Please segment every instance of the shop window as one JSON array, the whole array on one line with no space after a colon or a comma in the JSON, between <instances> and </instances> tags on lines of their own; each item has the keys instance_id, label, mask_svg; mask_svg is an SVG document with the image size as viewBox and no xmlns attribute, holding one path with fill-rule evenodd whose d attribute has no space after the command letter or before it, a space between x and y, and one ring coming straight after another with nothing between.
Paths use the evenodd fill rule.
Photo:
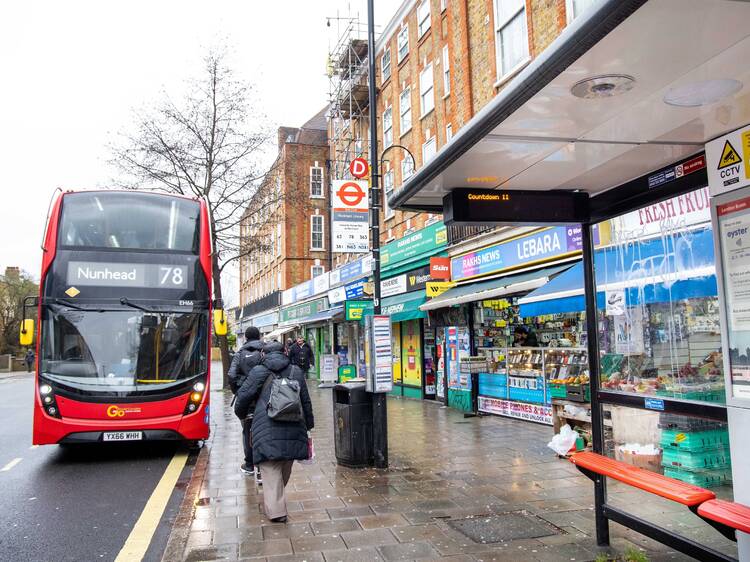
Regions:
<instances>
[{"instance_id":1,"label":"shop window","mask_svg":"<svg viewBox=\"0 0 750 562\"><path fill-rule=\"evenodd\" d=\"M495 0L495 25L497 66L500 78L511 73L524 63L529 57L526 17L525 0Z\"/></svg>"},{"instance_id":2,"label":"shop window","mask_svg":"<svg viewBox=\"0 0 750 562\"><path fill-rule=\"evenodd\" d=\"M398 63L400 64L408 54L409 50L408 24L405 24L401 29L398 34L397 38L398 58Z\"/></svg>"},{"instance_id":3,"label":"shop window","mask_svg":"<svg viewBox=\"0 0 750 562\"><path fill-rule=\"evenodd\" d=\"M390 48L386 48L381 58L381 68L382 82L386 81L390 78L391 72L391 53Z\"/></svg>"}]
</instances>

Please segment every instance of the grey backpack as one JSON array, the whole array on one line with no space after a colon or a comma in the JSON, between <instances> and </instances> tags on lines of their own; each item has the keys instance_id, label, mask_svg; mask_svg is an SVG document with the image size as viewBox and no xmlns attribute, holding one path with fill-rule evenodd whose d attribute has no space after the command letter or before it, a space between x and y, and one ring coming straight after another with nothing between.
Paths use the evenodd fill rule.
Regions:
<instances>
[{"instance_id":1,"label":"grey backpack","mask_svg":"<svg viewBox=\"0 0 750 562\"><path fill-rule=\"evenodd\" d=\"M271 388L270 396L267 406L267 414L269 418L276 421L291 422L298 422L303 420L303 414L300 396L300 386L299 382L291 378L292 370L291 366L278 375L272 373L269 377Z\"/></svg>"}]
</instances>

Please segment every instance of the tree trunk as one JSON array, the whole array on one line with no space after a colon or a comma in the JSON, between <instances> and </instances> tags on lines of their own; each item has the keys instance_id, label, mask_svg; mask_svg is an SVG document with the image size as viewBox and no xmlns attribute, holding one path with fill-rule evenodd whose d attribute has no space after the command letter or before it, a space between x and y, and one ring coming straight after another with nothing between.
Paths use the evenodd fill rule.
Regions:
<instances>
[{"instance_id":1,"label":"tree trunk","mask_svg":"<svg viewBox=\"0 0 750 562\"><path fill-rule=\"evenodd\" d=\"M217 338L221 354L223 388L229 388L228 370L230 365L230 361L227 335L222 336L216 336ZM220 270L215 255L212 260L214 295L216 302L221 304L222 308L224 308L220 276Z\"/></svg>"}]
</instances>

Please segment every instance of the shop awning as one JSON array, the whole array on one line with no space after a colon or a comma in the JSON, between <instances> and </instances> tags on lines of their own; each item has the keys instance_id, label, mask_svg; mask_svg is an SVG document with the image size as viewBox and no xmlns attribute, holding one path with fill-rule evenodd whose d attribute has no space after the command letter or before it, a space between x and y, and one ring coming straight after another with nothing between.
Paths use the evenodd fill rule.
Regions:
<instances>
[{"instance_id":1,"label":"shop awning","mask_svg":"<svg viewBox=\"0 0 750 562\"><path fill-rule=\"evenodd\" d=\"M550 279L571 267L570 263L501 277L487 281L466 284L451 289L442 295L428 301L419 308L424 311L437 309L469 302L493 299L517 293L530 291L548 283Z\"/></svg>"},{"instance_id":2,"label":"shop awning","mask_svg":"<svg viewBox=\"0 0 750 562\"><path fill-rule=\"evenodd\" d=\"M269 333L263 335L264 340L268 341L277 340L284 334L292 331L299 326L293 325L289 325L287 326L277 328Z\"/></svg>"},{"instance_id":3,"label":"shop awning","mask_svg":"<svg viewBox=\"0 0 750 562\"><path fill-rule=\"evenodd\" d=\"M639 304L652 304L692 298L703 298L717 295L717 287L714 267L705 266L676 273L645 277L636 280L597 284L597 306L603 310L606 305L605 296L608 291L625 290L625 305L632 306ZM583 281L583 265L579 263L548 283L519 300L520 308L519 314L523 317L530 317L551 314L582 312L585 308Z\"/></svg>"},{"instance_id":4,"label":"shop awning","mask_svg":"<svg viewBox=\"0 0 750 562\"><path fill-rule=\"evenodd\" d=\"M426 313L419 308L426 300L426 296L424 291L415 291L382 299L381 306L381 312L382 314L391 316L392 322L397 322L422 318L426 318Z\"/></svg>"},{"instance_id":5,"label":"shop awning","mask_svg":"<svg viewBox=\"0 0 750 562\"><path fill-rule=\"evenodd\" d=\"M708 141L750 122L750 104L746 103L750 85L750 25L750 2L665 0L632 1L602 0L594 3L570 23L557 38L494 96L459 132L389 198L388 207L442 212L444 195L460 187L512 190L562 190L587 192L594 200L611 201L603 192L699 153Z\"/></svg>"},{"instance_id":6,"label":"shop awning","mask_svg":"<svg viewBox=\"0 0 750 562\"><path fill-rule=\"evenodd\" d=\"M340 306L325 310L317 313L300 319L296 323L303 325L325 322L339 316L343 316L344 306Z\"/></svg>"}]
</instances>

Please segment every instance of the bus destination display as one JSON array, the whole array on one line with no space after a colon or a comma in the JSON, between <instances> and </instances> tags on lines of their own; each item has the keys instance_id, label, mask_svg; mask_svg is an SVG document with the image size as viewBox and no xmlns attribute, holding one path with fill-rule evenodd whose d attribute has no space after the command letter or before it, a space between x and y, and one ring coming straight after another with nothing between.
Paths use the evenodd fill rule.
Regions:
<instances>
[{"instance_id":1,"label":"bus destination display","mask_svg":"<svg viewBox=\"0 0 750 562\"><path fill-rule=\"evenodd\" d=\"M149 264L90 262L71 261L68 265L67 278L67 284L73 286L85 286L130 287L164 289L188 289L188 270L186 266L166 264Z\"/></svg>"}]
</instances>

